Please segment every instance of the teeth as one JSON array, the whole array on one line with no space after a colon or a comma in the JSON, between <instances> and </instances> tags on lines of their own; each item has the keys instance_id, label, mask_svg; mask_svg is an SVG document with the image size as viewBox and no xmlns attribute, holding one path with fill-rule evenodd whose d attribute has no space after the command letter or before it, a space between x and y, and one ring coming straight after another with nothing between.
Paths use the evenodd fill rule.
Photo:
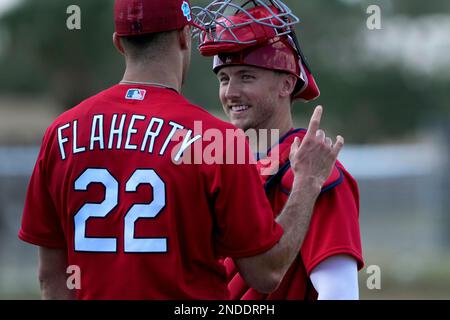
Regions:
<instances>
[{"instance_id":1,"label":"teeth","mask_svg":"<svg viewBox=\"0 0 450 320\"><path fill-rule=\"evenodd\" d=\"M237 106L233 106L232 105L231 110L236 112L243 111L249 109L249 106L247 105L235 105Z\"/></svg>"}]
</instances>

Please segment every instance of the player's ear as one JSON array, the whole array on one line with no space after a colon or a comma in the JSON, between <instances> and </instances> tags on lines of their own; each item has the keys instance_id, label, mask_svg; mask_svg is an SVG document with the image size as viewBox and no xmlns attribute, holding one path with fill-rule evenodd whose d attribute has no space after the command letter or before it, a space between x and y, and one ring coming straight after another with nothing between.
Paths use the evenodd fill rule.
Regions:
<instances>
[{"instance_id":1,"label":"player's ear","mask_svg":"<svg viewBox=\"0 0 450 320\"><path fill-rule=\"evenodd\" d=\"M121 41L120 37L118 36L116 32L114 32L113 35L113 43L117 50L123 55L125 55L125 54Z\"/></svg>"},{"instance_id":2,"label":"player's ear","mask_svg":"<svg viewBox=\"0 0 450 320\"><path fill-rule=\"evenodd\" d=\"M297 83L297 79L294 75L290 74L282 74L282 81L279 83L281 84L280 91L280 95L283 97L287 97L291 96L295 89L296 83Z\"/></svg>"},{"instance_id":3,"label":"player's ear","mask_svg":"<svg viewBox=\"0 0 450 320\"><path fill-rule=\"evenodd\" d=\"M191 46L191 36L190 25L187 25L180 29L178 33L179 37L179 42L181 49L186 49L190 50Z\"/></svg>"}]
</instances>

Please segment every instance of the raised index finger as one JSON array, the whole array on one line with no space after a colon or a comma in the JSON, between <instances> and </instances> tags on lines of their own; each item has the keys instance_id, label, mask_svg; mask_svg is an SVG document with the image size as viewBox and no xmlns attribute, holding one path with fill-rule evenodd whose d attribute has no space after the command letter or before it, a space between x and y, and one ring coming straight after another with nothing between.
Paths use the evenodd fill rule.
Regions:
<instances>
[{"instance_id":1,"label":"raised index finger","mask_svg":"<svg viewBox=\"0 0 450 320\"><path fill-rule=\"evenodd\" d=\"M317 106L314 111L312 117L311 117L307 133L307 136L311 136L315 137L316 135L316 133L320 126L321 117L323 112L323 110L322 106Z\"/></svg>"}]
</instances>

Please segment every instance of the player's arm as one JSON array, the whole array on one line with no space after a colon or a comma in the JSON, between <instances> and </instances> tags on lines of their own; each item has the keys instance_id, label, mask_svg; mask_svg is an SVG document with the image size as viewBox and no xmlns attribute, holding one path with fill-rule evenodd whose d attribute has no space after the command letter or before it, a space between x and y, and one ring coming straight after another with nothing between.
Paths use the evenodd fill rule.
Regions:
<instances>
[{"instance_id":1,"label":"player's arm","mask_svg":"<svg viewBox=\"0 0 450 320\"><path fill-rule=\"evenodd\" d=\"M335 255L326 259L317 265L312 271L310 276L312 283L318 294L318 300L359 300L358 275L358 270L357 261L352 257L348 255Z\"/></svg>"},{"instance_id":2,"label":"player's arm","mask_svg":"<svg viewBox=\"0 0 450 320\"><path fill-rule=\"evenodd\" d=\"M66 250L62 249L52 249L40 246L39 249L39 261L38 274L40 285L42 299L49 300L49 299L62 300L66 300L75 299L75 293L67 287L67 276L66 272L67 266L67 257Z\"/></svg>"},{"instance_id":3,"label":"player's arm","mask_svg":"<svg viewBox=\"0 0 450 320\"><path fill-rule=\"evenodd\" d=\"M235 261L240 273L248 284L259 292L266 293L272 292L276 289L298 253L304 238L307 232L316 200L320 193L322 186L329 177L338 155L344 143L343 138L339 136L335 144L319 129L322 112L322 107L317 107L311 119L307 133L300 146L298 138L292 143L290 156L291 166L294 173L294 181L290 196L277 220L285 232L279 242L266 252L255 256L236 259Z\"/></svg>"}]
</instances>

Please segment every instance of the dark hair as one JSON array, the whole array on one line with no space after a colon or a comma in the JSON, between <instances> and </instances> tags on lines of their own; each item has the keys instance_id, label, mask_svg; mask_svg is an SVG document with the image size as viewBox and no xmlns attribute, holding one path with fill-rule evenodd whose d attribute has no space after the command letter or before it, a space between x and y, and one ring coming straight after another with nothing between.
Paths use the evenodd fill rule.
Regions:
<instances>
[{"instance_id":1,"label":"dark hair","mask_svg":"<svg viewBox=\"0 0 450 320\"><path fill-rule=\"evenodd\" d=\"M156 58L161 55L161 51L165 49L169 40L169 35L174 31L166 31L168 32L163 32L147 34L135 36L129 36L121 37L122 45L127 53L132 59L137 60L148 60Z\"/></svg>"}]
</instances>

